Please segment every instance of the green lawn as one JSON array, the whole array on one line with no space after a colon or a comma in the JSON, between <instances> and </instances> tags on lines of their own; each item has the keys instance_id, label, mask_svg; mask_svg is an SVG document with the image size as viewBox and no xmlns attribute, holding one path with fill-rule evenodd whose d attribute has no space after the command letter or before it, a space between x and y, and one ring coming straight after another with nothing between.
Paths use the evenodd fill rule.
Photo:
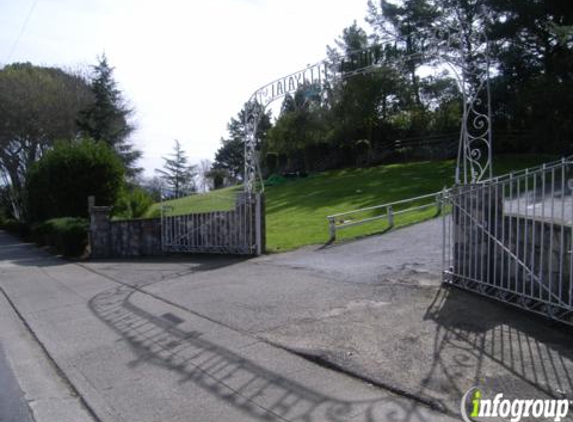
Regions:
<instances>
[{"instance_id":1,"label":"green lawn","mask_svg":"<svg viewBox=\"0 0 573 422\"><path fill-rule=\"evenodd\" d=\"M204 194L197 194L173 200L163 202L166 212L170 215L182 215L192 213L215 211L225 211L233 209L235 202L235 197L236 193L242 190L243 186L236 186L225 188ZM158 217L160 214L160 208L161 204L157 203L152 205L146 213L146 217Z\"/></svg>"},{"instance_id":2,"label":"green lawn","mask_svg":"<svg viewBox=\"0 0 573 422\"><path fill-rule=\"evenodd\" d=\"M425 162L386 165L360 169L348 169L329 171L266 188L267 224L267 251L272 252L288 250L304 245L325 243L328 239L328 227L326 216L345 211L382 204L438 191L453 183L455 162L451 161ZM223 210L233 208L233 194L242 188L235 187L215 191L207 194L191 196L167 202L174 207L172 213L181 214L212 210ZM536 165L555 158L541 155L513 155L509 156L497 156L494 167L494 173L499 174ZM379 220L368 224L343 230L338 238L349 238L383 231L388 228L385 220ZM436 216L436 209L432 208L419 212L396 216L395 226L405 225ZM156 203L151 213L157 214L159 209ZM359 217L376 215L370 212Z\"/></svg>"}]
</instances>

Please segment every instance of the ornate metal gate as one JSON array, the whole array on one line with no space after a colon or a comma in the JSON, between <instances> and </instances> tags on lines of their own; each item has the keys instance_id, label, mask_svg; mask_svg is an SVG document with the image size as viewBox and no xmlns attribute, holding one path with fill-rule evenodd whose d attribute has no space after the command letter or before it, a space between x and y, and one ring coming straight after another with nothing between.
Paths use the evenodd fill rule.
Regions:
<instances>
[{"instance_id":1,"label":"ornate metal gate","mask_svg":"<svg viewBox=\"0 0 573 422\"><path fill-rule=\"evenodd\" d=\"M161 222L161 231L162 249L164 253L178 253L182 252L199 253L222 253L252 255L260 255L264 250L265 245L264 210L264 197L260 194L248 194L241 192L234 199L234 204L227 210L203 212L181 215L170 215L168 207L162 207Z\"/></svg>"},{"instance_id":2,"label":"ornate metal gate","mask_svg":"<svg viewBox=\"0 0 573 422\"><path fill-rule=\"evenodd\" d=\"M496 299L568 324L573 325L573 215L572 178L573 162L569 158L564 160L489 180L480 184L456 186L449 191L446 201L451 208L451 214L444 218L444 275L447 283Z\"/></svg>"}]
</instances>

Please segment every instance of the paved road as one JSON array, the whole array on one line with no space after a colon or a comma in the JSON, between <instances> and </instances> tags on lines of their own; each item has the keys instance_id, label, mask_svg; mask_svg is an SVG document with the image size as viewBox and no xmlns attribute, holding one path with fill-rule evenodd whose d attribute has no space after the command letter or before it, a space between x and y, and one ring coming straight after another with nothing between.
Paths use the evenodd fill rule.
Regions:
<instances>
[{"instance_id":1,"label":"paved road","mask_svg":"<svg viewBox=\"0 0 573 422\"><path fill-rule=\"evenodd\" d=\"M251 336L356 373L396 391L402 391L453 413L458 411L461 397L470 388L477 385L517 397L560 397L563 393L573 398L573 365L572 330L562 327L549 327L542 319L463 291L441 287L442 239L442 224L439 219L378 236L325 248L309 247L287 253L267 256L247 261L222 261L219 268L210 268L206 263L192 271L192 264L180 263L170 271L165 263L96 262L87 264L89 268L131 284L157 280L157 274L163 274L163 281L147 285L145 291Z\"/></svg>"},{"instance_id":2,"label":"paved road","mask_svg":"<svg viewBox=\"0 0 573 422\"><path fill-rule=\"evenodd\" d=\"M0 346L0 422L32 422L29 409L19 385L15 377L1 345Z\"/></svg>"},{"instance_id":3,"label":"paved road","mask_svg":"<svg viewBox=\"0 0 573 422\"><path fill-rule=\"evenodd\" d=\"M269 343L241 328L204 314L199 310L184 307L153 291L153 287L205 276L215 283L225 274L253 265L233 258L197 257L184 261L113 262L76 265L45 256L32 248L15 244L9 237L0 233L0 284L51 356L101 421L175 422L180 421L323 421L328 422L355 421L376 422L390 419L407 422L455 420L420 403L324 367ZM217 291L220 299L229 298L233 291ZM237 271L236 284L245 281ZM226 305L221 301L213 306L220 309ZM186 298L198 292L190 288Z\"/></svg>"},{"instance_id":4,"label":"paved road","mask_svg":"<svg viewBox=\"0 0 573 422\"><path fill-rule=\"evenodd\" d=\"M441 288L439 272L441 260L441 222L436 220L379 236L322 249L315 247L248 260L225 257L193 256L178 260L100 261L77 264L61 261L16 244L0 233L0 284L73 385L103 421L251 421L255 420L298 421L445 421L459 410L460 399L467 389L478 384L488 391L519 397L573 397L573 355L570 330L548 326L542 320L460 291ZM326 363L371 380L371 385L324 367ZM448 413L434 412L422 402Z\"/></svg>"}]
</instances>

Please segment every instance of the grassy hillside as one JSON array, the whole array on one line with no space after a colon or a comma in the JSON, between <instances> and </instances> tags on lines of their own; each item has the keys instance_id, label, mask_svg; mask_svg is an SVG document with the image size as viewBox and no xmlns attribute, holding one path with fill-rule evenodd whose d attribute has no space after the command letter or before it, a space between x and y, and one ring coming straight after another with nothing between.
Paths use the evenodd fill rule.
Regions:
<instances>
[{"instance_id":1,"label":"grassy hillside","mask_svg":"<svg viewBox=\"0 0 573 422\"><path fill-rule=\"evenodd\" d=\"M445 186L450 186L453 182L455 164L452 160L439 162L424 162L387 165L361 169L346 169L330 171L265 188L267 211L267 248L269 252L289 250L303 245L325 243L328 239L328 225L325 216L358 208L367 207L439 191ZM181 214L212 210L223 210L233 208L233 194L242 187L235 187L215 191L204 195L197 195L166 202L173 207L172 213ZM539 164L554 158L547 156L514 155L496 157L494 173L499 174ZM343 231L340 237L351 237L383 231L387 228L385 221L380 220L376 222ZM396 219L396 226L407 224L436 216L435 208L413 214L407 214ZM150 212L157 214L159 209L156 204Z\"/></svg>"},{"instance_id":2,"label":"grassy hillside","mask_svg":"<svg viewBox=\"0 0 573 422\"><path fill-rule=\"evenodd\" d=\"M233 187L225 188L204 194L197 194L173 200L165 201L162 204L168 211L170 215L182 215L192 213L215 211L223 211L230 210L234 207L235 199L235 194L243 189L242 185ZM160 202L152 205L146 214L146 217L156 217L160 215Z\"/></svg>"}]
</instances>

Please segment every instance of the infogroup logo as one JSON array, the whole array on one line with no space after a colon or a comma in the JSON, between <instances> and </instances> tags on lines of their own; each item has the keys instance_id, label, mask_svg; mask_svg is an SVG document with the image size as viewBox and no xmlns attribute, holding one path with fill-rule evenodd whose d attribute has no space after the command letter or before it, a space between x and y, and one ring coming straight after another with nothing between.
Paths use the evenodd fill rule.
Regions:
<instances>
[{"instance_id":1,"label":"infogroup logo","mask_svg":"<svg viewBox=\"0 0 573 422\"><path fill-rule=\"evenodd\" d=\"M489 418L501 418L513 422L519 422L524 418L535 418L541 421L547 421L560 422L568 415L571 403L569 400L565 399L558 400L554 399L550 400L544 399L505 399L503 393L498 393L491 399L484 398L481 390L477 387L473 387L465 393L462 399L460 408L462 417L465 422L472 422L485 421Z\"/></svg>"}]
</instances>

